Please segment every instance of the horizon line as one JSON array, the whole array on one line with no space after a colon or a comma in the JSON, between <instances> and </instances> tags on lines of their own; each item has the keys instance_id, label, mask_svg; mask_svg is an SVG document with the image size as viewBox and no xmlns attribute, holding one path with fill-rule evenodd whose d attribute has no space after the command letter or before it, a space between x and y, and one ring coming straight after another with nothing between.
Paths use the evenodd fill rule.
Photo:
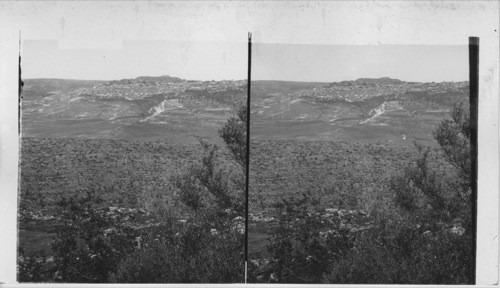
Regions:
<instances>
[{"instance_id":1,"label":"horizon line","mask_svg":"<svg viewBox=\"0 0 500 288\"><path fill-rule=\"evenodd\" d=\"M113 81L130 80L136 79L140 77L149 77L156 78L165 77L178 78L184 81L207 82L237 81L247 81L247 79L230 79L210 80L188 79L181 78L176 76L164 75L155 76L147 75L136 76L136 77L116 79L88 79L68 78L46 77L38 77L22 78L22 80L56 80L79 81L109 82ZM394 78L387 76L383 76L381 77L359 77L355 79L346 80L326 81L295 80L269 79L254 79L250 82L265 81L288 82L315 83L335 83L355 81L362 79L366 79L375 80L384 79L397 80L408 83L436 83L459 82L469 82L469 79L463 80L433 81L419 81L403 80L398 78Z\"/></svg>"}]
</instances>

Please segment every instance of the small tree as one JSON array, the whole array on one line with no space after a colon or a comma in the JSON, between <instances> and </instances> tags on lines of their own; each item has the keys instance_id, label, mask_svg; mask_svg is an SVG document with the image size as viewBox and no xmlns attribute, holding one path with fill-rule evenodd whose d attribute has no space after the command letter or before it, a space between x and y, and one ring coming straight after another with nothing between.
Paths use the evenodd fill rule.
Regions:
<instances>
[{"instance_id":1,"label":"small tree","mask_svg":"<svg viewBox=\"0 0 500 288\"><path fill-rule=\"evenodd\" d=\"M440 150L444 156L444 162L438 165L430 160L431 149L416 145L420 156L413 165L408 166L402 174L393 178L390 184L391 189L395 194L395 201L397 205L416 217L427 220L432 223L436 223L441 220L447 222L453 221L458 222L470 230L471 226L470 208L472 204L470 200L471 188L470 128L469 114L466 105L461 102L453 108L451 113L452 119L443 120L433 133L440 146ZM445 180L452 178L449 182ZM441 169L436 168L441 165Z\"/></svg>"},{"instance_id":2,"label":"small tree","mask_svg":"<svg viewBox=\"0 0 500 288\"><path fill-rule=\"evenodd\" d=\"M457 179L460 181L462 188L462 192L467 193L471 188L471 159L470 155L471 143L471 125L468 105L463 102L459 102L452 111L451 115L452 119L451 120L447 119L443 121L434 132L433 135L438 142L448 162L455 167L460 177Z\"/></svg>"},{"instance_id":3,"label":"small tree","mask_svg":"<svg viewBox=\"0 0 500 288\"><path fill-rule=\"evenodd\" d=\"M237 117L233 117L229 118L226 124L218 131L219 135L224 141L227 147L232 154L235 161L243 168L245 167L246 159L246 131L248 123L247 122L247 106L241 106L237 113Z\"/></svg>"},{"instance_id":4,"label":"small tree","mask_svg":"<svg viewBox=\"0 0 500 288\"><path fill-rule=\"evenodd\" d=\"M243 217L245 208L244 197L245 186L244 173L246 162L246 106L242 106L237 113L238 116L229 118L224 126L218 131L219 135L224 141L227 149L232 157L228 159L221 158L221 152L218 146L201 141L204 153L200 162L191 165L186 171L174 176L173 181L178 191L178 198L183 204L194 212L199 213L203 210L205 214L210 211L219 215L224 211L228 212L232 217L238 216ZM238 169L231 169L231 167L238 167Z\"/></svg>"}]
</instances>

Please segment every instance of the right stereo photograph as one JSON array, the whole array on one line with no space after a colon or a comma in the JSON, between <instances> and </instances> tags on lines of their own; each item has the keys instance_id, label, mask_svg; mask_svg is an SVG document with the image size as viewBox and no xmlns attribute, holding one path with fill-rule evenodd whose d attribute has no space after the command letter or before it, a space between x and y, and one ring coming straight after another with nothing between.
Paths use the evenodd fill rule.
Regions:
<instances>
[{"instance_id":1,"label":"right stereo photograph","mask_svg":"<svg viewBox=\"0 0 500 288\"><path fill-rule=\"evenodd\" d=\"M250 102L250 153L248 229L248 283L424 284L475 284L476 201L475 150L477 140L477 105L477 93L471 100L478 83L470 83L473 72L470 67L478 64L471 57L470 45L306 45L253 43L251 63L252 71Z\"/></svg>"}]
</instances>

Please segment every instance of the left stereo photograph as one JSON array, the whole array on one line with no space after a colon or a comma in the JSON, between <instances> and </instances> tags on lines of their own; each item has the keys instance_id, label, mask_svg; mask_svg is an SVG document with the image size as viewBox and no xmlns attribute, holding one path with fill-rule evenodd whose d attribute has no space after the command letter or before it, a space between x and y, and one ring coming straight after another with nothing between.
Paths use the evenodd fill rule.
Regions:
<instances>
[{"instance_id":1,"label":"left stereo photograph","mask_svg":"<svg viewBox=\"0 0 500 288\"><path fill-rule=\"evenodd\" d=\"M67 49L59 47L58 40L24 40L22 44L21 63L22 88L20 94L20 173L18 219L18 282L101 283L241 283L245 281L245 226L246 218L245 191L247 112L247 46L245 42L236 43L163 41L125 41L118 49Z\"/></svg>"}]
</instances>

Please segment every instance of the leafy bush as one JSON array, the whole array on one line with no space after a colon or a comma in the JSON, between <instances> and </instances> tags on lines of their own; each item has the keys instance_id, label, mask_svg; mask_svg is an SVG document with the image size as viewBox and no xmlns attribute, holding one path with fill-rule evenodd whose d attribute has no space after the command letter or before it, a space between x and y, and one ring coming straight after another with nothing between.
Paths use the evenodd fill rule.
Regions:
<instances>
[{"instance_id":1,"label":"leafy bush","mask_svg":"<svg viewBox=\"0 0 500 288\"><path fill-rule=\"evenodd\" d=\"M231 283L244 281L244 264L242 266L244 235L229 227L216 229L212 228L204 221L190 220L186 223L181 225L165 226L155 236L145 240L142 248L128 256L119 266L117 273L111 279L117 282L126 283Z\"/></svg>"},{"instance_id":2,"label":"leafy bush","mask_svg":"<svg viewBox=\"0 0 500 288\"><path fill-rule=\"evenodd\" d=\"M330 274L325 275L323 282L328 283L365 284L406 284L410 283L427 284L470 284L474 282L470 277L471 270L472 250L466 236L455 233L453 229L444 229L433 232L424 229L414 222L398 219L394 221L379 221L375 227L362 233L357 239L353 249L346 255L331 266Z\"/></svg>"},{"instance_id":3,"label":"leafy bush","mask_svg":"<svg viewBox=\"0 0 500 288\"><path fill-rule=\"evenodd\" d=\"M232 117L228 119L226 124L218 131L219 135L225 142L226 146L233 155L233 159L243 167L245 166L246 160L246 147L247 111L246 106L242 106L237 112L237 117Z\"/></svg>"},{"instance_id":4,"label":"leafy bush","mask_svg":"<svg viewBox=\"0 0 500 288\"><path fill-rule=\"evenodd\" d=\"M325 228L325 223L319 214L312 210L308 202L310 199L306 193L302 198L298 199L297 198L285 199L281 202L276 204L276 208L281 211L278 222L278 226L275 230L275 235L268 246L268 249L271 255L270 262L267 268L270 272L267 281L271 282L290 283L313 283L321 277L332 258L327 248L328 244L320 235L320 230Z\"/></svg>"},{"instance_id":5,"label":"leafy bush","mask_svg":"<svg viewBox=\"0 0 500 288\"><path fill-rule=\"evenodd\" d=\"M58 204L61 210L58 214L60 219L52 248L54 252L54 277L57 282L98 283L107 282L109 274L115 271L118 264L125 256L133 251L135 246L134 240L138 236L138 232L131 227L127 227L109 215L107 209L101 209L97 206L101 201L98 197L91 193L79 199L75 197L63 198Z\"/></svg>"},{"instance_id":6,"label":"leafy bush","mask_svg":"<svg viewBox=\"0 0 500 288\"><path fill-rule=\"evenodd\" d=\"M200 161L189 166L187 170L175 175L172 179L174 184L177 189L176 194L181 202L194 213L198 213L202 210L206 213L211 210L214 212L221 211L228 209L243 217L244 207L244 188L242 179L243 175L242 171L235 170L231 172L226 168L231 163L224 163L219 156L219 148L215 146L202 141L202 145L205 153Z\"/></svg>"},{"instance_id":7,"label":"leafy bush","mask_svg":"<svg viewBox=\"0 0 500 288\"><path fill-rule=\"evenodd\" d=\"M270 257L263 265L254 260L249 267L249 282L300 283L317 283L321 282L324 274L328 272L332 264L340 260L353 246L358 233L366 228L370 221L365 213L353 210L324 209L319 207L319 201L310 193L305 193L300 197L292 197L283 199L275 205L277 220L277 225L273 229L273 234L267 247ZM256 259L259 255L252 255Z\"/></svg>"}]
</instances>

